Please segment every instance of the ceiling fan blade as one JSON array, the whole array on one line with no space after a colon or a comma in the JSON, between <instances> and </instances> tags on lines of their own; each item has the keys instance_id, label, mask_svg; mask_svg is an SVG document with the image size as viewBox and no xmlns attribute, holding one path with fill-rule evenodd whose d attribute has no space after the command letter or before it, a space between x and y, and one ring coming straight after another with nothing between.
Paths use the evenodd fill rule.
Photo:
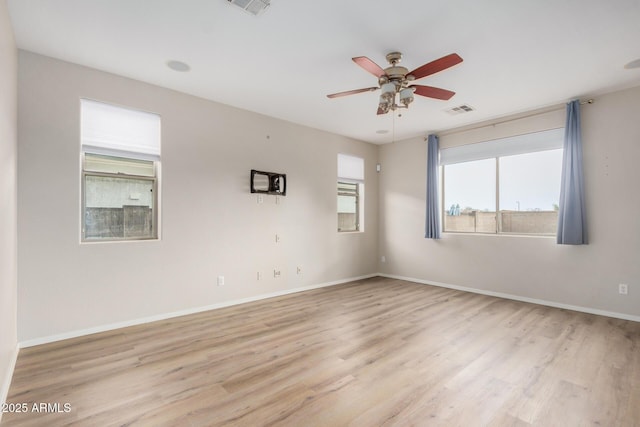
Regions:
<instances>
[{"instance_id":1,"label":"ceiling fan blade","mask_svg":"<svg viewBox=\"0 0 640 427\"><path fill-rule=\"evenodd\" d=\"M385 74L384 70L377 64L367 57L363 56L359 56L361 57L357 57L351 58L355 63L370 73L374 75L379 78Z\"/></svg>"},{"instance_id":2,"label":"ceiling fan blade","mask_svg":"<svg viewBox=\"0 0 640 427\"><path fill-rule=\"evenodd\" d=\"M410 72L409 75L413 75L416 80L431 75L455 65L462 62L463 60L460 56L455 53L450 54L441 58L428 63Z\"/></svg>"},{"instance_id":3,"label":"ceiling fan blade","mask_svg":"<svg viewBox=\"0 0 640 427\"><path fill-rule=\"evenodd\" d=\"M443 100L448 100L455 95L455 92L439 88L429 86L419 85L412 85L408 87L415 88L414 93L423 96Z\"/></svg>"},{"instance_id":4,"label":"ceiling fan blade","mask_svg":"<svg viewBox=\"0 0 640 427\"><path fill-rule=\"evenodd\" d=\"M379 89L378 87L368 87L370 88L365 88L340 92L332 94L327 95L328 98L334 98L346 96L365 92L372 91Z\"/></svg>"}]
</instances>

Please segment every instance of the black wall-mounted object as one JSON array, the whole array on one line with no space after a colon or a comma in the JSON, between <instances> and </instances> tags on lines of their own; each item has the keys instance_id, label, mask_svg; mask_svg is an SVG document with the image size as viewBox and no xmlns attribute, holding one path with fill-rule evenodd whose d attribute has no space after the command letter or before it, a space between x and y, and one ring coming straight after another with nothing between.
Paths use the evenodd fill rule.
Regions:
<instances>
[{"instance_id":1,"label":"black wall-mounted object","mask_svg":"<svg viewBox=\"0 0 640 427\"><path fill-rule=\"evenodd\" d=\"M251 176L250 181L251 193L259 193L286 196L286 174L259 171L255 170L251 170Z\"/></svg>"}]
</instances>

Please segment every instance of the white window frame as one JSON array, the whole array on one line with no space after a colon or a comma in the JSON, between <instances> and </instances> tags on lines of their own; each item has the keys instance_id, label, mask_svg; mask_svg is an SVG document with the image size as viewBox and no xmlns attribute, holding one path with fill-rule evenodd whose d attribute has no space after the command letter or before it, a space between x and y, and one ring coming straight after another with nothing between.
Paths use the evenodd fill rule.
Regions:
<instances>
[{"instance_id":1,"label":"white window frame","mask_svg":"<svg viewBox=\"0 0 640 427\"><path fill-rule=\"evenodd\" d=\"M555 236L555 233L537 233L505 232L501 229L502 224L500 206L500 158L514 155L561 149L563 148L563 143L564 128L553 129L536 132L455 147L440 149L440 172L441 194L440 207L443 233L466 234L475 235L479 234L500 235L549 236ZM496 232L465 231L447 230L445 218L448 210L445 204L445 192L446 166L451 164L468 162L488 159L495 159L495 212Z\"/></svg>"},{"instance_id":2,"label":"white window frame","mask_svg":"<svg viewBox=\"0 0 640 427\"><path fill-rule=\"evenodd\" d=\"M338 180L338 189L337 196L355 197L355 230L347 229L342 230L338 224L338 232L360 232L360 192L361 184L358 183L346 182L343 180ZM340 188L341 184L344 185L353 185L355 189L355 193L347 192L343 192ZM339 214L342 212L338 212L338 216Z\"/></svg>"},{"instance_id":3,"label":"white window frame","mask_svg":"<svg viewBox=\"0 0 640 427\"><path fill-rule=\"evenodd\" d=\"M81 239L82 243L91 242L125 241L142 240L157 240L159 235L158 218L159 218L158 197L158 166L157 162L153 162L153 176L148 176L129 174L120 172L115 173L90 171L85 168L86 160L86 155L92 155L92 153L82 153L82 178L81 225ZM142 236L104 237L98 238L86 237L86 220L87 216L86 195L86 183L88 177L100 177L118 179L124 179L151 182L153 196L152 197L152 220L151 230L152 232L150 236ZM127 157L122 160L129 160Z\"/></svg>"},{"instance_id":4,"label":"white window frame","mask_svg":"<svg viewBox=\"0 0 640 427\"><path fill-rule=\"evenodd\" d=\"M348 154L338 153L338 158L337 188L337 196L344 195L340 193L339 186L341 183L346 184L356 184L356 230L341 230L339 226L339 216L338 207L336 204L336 218L338 222L337 229L338 233L359 233L364 231L364 206L365 162L364 158Z\"/></svg>"},{"instance_id":5,"label":"white window frame","mask_svg":"<svg viewBox=\"0 0 640 427\"><path fill-rule=\"evenodd\" d=\"M160 226L160 169L161 165L160 152L160 136L161 126L159 114L87 99L80 99L81 123L81 157L80 161L81 183L80 211L81 243L118 242L149 240L159 240L161 231ZM101 177L151 182L152 194L152 203L151 236L103 237L98 238L86 237L86 183L88 177ZM87 155L112 157L117 165L117 159L153 162L153 175L140 175L119 171L99 171L87 169ZM107 117L100 116L100 110L106 111ZM109 117L109 112L115 113Z\"/></svg>"}]
</instances>

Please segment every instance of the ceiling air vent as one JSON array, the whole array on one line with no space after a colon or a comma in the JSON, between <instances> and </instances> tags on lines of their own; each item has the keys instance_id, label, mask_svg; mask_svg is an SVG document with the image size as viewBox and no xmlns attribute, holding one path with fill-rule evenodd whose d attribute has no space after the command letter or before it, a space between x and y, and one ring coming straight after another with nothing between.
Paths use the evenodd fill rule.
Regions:
<instances>
[{"instance_id":1,"label":"ceiling air vent","mask_svg":"<svg viewBox=\"0 0 640 427\"><path fill-rule=\"evenodd\" d=\"M270 0L227 0L228 2L237 6L241 8L247 12L253 15L258 15L262 13L270 4Z\"/></svg>"},{"instance_id":2,"label":"ceiling air vent","mask_svg":"<svg viewBox=\"0 0 640 427\"><path fill-rule=\"evenodd\" d=\"M475 110L475 109L467 104L463 104L444 111L452 115L456 115L470 112Z\"/></svg>"}]
</instances>

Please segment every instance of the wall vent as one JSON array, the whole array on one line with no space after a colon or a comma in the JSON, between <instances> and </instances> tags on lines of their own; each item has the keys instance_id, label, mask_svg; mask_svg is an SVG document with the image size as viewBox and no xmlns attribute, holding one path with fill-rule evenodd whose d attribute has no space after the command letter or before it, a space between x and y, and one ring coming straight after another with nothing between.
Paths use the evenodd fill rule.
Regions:
<instances>
[{"instance_id":1,"label":"wall vent","mask_svg":"<svg viewBox=\"0 0 640 427\"><path fill-rule=\"evenodd\" d=\"M467 104L463 104L458 106L457 106L447 110L444 110L448 113L452 115L456 115L470 112L475 110L474 108Z\"/></svg>"},{"instance_id":2,"label":"wall vent","mask_svg":"<svg viewBox=\"0 0 640 427\"><path fill-rule=\"evenodd\" d=\"M227 0L228 2L237 6L241 8L247 12L255 16L261 14L264 10L270 6L270 0Z\"/></svg>"}]
</instances>

